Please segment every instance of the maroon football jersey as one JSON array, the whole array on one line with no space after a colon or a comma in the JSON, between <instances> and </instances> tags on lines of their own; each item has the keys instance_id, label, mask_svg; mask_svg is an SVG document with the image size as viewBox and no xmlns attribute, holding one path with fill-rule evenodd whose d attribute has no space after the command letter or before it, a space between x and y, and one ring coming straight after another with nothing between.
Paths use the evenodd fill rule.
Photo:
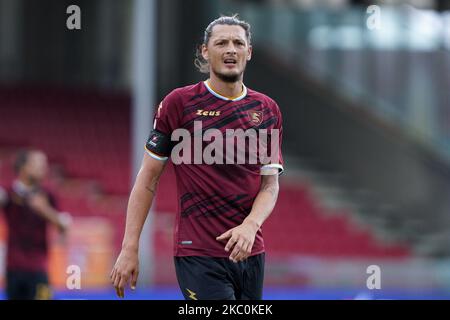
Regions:
<instances>
[{"instance_id":1,"label":"maroon football jersey","mask_svg":"<svg viewBox=\"0 0 450 320\"><path fill-rule=\"evenodd\" d=\"M262 170L266 168L278 168L280 173L284 170L280 146L275 152L275 161L263 162L259 158L256 163L248 161L236 163L239 146L230 160L226 152L225 143L223 148L212 154L221 161L210 164L195 158L195 142L191 142L191 154L180 153L184 159L191 159L189 163L176 161L172 156L177 181L178 205L174 236L174 256L199 256L228 257L230 253L224 251L225 243L217 241L216 237L228 230L241 224L250 212L254 201L260 189ZM166 96L155 113L154 122L154 129L146 145L146 149L149 155L156 159L164 161L174 153L158 147L160 140L170 138L176 129L184 129L194 136L194 131L204 133L209 129L215 129L226 141L230 129L254 130L258 132L262 129L269 131L277 128L277 137L281 146L282 126L282 117L277 104L267 96L243 86L242 95L232 99L222 96L214 91L205 81L196 84L176 89ZM255 255L265 251L261 229L256 236L251 255ZM257 152L259 147L252 151L248 142L243 145L245 156ZM214 139L200 142L200 156ZM270 136L266 147L271 151ZM174 151L176 142L172 142L170 149Z\"/></svg>"},{"instance_id":2,"label":"maroon football jersey","mask_svg":"<svg viewBox=\"0 0 450 320\"><path fill-rule=\"evenodd\" d=\"M3 209L5 214L8 231L7 248L7 270L22 271L43 272L47 271L48 246L47 245L47 221L37 213L32 210L27 203L27 199L29 191L24 189L21 184L16 181L11 188L7 189L7 195L6 202ZM54 199L48 192L50 202L54 206Z\"/></svg>"}]
</instances>

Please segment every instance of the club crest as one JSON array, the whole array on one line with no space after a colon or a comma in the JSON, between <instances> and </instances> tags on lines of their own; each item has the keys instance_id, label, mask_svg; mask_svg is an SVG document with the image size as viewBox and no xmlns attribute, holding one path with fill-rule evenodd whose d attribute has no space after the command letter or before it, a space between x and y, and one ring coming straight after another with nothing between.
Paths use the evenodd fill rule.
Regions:
<instances>
[{"instance_id":1,"label":"club crest","mask_svg":"<svg viewBox=\"0 0 450 320\"><path fill-rule=\"evenodd\" d=\"M261 124L263 119L263 115L262 111L250 111L248 112L251 122L255 125L259 125Z\"/></svg>"}]
</instances>

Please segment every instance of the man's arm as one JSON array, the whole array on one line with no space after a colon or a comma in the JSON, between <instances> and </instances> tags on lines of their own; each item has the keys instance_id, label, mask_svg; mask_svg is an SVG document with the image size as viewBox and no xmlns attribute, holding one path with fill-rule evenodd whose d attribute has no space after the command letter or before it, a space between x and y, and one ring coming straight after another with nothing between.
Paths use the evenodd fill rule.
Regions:
<instances>
[{"instance_id":1,"label":"man's arm","mask_svg":"<svg viewBox=\"0 0 450 320\"><path fill-rule=\"evenodd\" d=\"M251 253L255 237L257 232L264 222L270 215L275 205L278 195L279 190L278 177L278 169L269 169L273 172L267 172L268 174L262 176L260 190L255 199L250 213L246 218L241 225L229 230L218 237L217 240L222 241L229 239L225 247L225 251L229 251L235 246L229 258L234 262L245 260Z\"/></svg>"},{"instance_id":2,"label":"man's arm","mask_svg":"<svg viewBox=\"0 0 450 320\"><path fill-rule=\"evenodd\" d=\"M158 182L165 166L166 162L154 159L147 154L145 154L133 188L130 195L127 211L125 232L122 244L122 249L110 276L113 284L119 297L124 297L124 289L131 276L131 288L135 290L139 270L138 253L140 236L146 219L155 195Z\"/></svg>"},{"instance_id":3,"label":"man's arm","mask_svg":"<svg viewBox=\"0 0 450 320\"><path fill-rule=\"evenodd\" d=\"M41 192L38 192L30 196L28 203L33 210L40 215L49 222L56 226L60 232L65 232L70 224L70 218L67 213L63 214L58 211L51 205L47 195Z\"/></svg>"}]
</instances>

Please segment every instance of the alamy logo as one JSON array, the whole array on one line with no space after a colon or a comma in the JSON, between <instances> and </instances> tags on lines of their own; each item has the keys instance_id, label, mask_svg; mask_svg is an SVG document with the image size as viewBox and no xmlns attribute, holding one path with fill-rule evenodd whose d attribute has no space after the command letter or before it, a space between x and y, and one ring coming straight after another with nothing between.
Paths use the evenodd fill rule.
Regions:
<instances>
[{"instance_id":1,"label":"alamy logo","mask_svg":"<svg viewBox=\"0 0 450 320\"><path fill-rule=\"evenodd\" d=\"M171 136L171 140L178 143L174 146L171 153L172 162L177 165L182 164L259 164L263 165L270 164L278 164L280 143L278 129L261 129L257 130L252 128L246 130L240 129L227 129L223 132L215 128L211 128L204 131L202 125L202 121L194 121L194 127L193 134L187 129L181 128L174 130ZM254 113L252 118L255 123L261 121L262 115Z\"/></svg>"},{"instance_id":2,"label":"alamy logo","mask_svg":"<svg viewBox=\"0 0 450 320\"><path fill-rule=\"evenodd\" d=\"M81 28L81 10L79 6L75 5L71 5L66 9L66 13L71 15L67 18L66 23L66 25L69 30L80 30Z\"/></svg>"},{"instance_id":3,"label":"alamy logo","mask_svg":"<svg viewBox=\"0 0 450 320\"><path fill-rule=\"evenodd\" d=\"M66 284L67 289L72 290L80 290L81 288L81 269L79 266L75 265L70 265L69 267L68 265L66 272L69 276L67 277Z\"/></svg>"},{"instance_id":4,"label":"alamy logo","mask_svg":"<svg viewBox=\"0 0 450 320\"><path fill-rule=\"evenodd\" d=\"M371 5L366 9L367 14L371 15L367 18L366 25L369 30L380 30L381 28L381 9L379 6L375 5Z\"/></svg>"},{"instance_id":5,"label":"alamy logo","mask_svg":"<svg viewBox=\"0 0 450 320\"><path fill-rule=\"evenodd\" d=\"M371 265L367 267L366 273L371 275L367 278L366 284L368 289L372 290L377 289L381 289L381 270L379 266L377 265Z\"/></svg>"}]
</instances>

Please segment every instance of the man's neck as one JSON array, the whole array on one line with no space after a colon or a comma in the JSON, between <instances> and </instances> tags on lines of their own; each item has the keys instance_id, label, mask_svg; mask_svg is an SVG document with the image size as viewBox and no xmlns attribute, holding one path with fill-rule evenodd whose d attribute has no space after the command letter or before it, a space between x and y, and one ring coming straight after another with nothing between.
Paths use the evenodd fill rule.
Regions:
<instances>
[{"instance_id":1,"label":"man's neck","mask_svg":"<svg viewBox=\"0 0 450 320\"><path fill-rule=\"evenodd\" d=\"M19 176L16 180L19 184L28 189L33 188L35 186L31 180L32 179L27 179L29 178Z\"/></svg>"},{"instance_id":2,"label":"man's neck","mask_svg":"<svg viewBox=\"0 0 450 320\"><path fill-rule=\"evenodd\" d=\"M209 79L207 81L210 87L217 93L221 95L230 99L233 99L237 97L242 94L243 90L243 85L242 80L239 80L235 82L231 82L229 83L221 80L213 74L211 74Z\"/></svg>"}]
</instances>

